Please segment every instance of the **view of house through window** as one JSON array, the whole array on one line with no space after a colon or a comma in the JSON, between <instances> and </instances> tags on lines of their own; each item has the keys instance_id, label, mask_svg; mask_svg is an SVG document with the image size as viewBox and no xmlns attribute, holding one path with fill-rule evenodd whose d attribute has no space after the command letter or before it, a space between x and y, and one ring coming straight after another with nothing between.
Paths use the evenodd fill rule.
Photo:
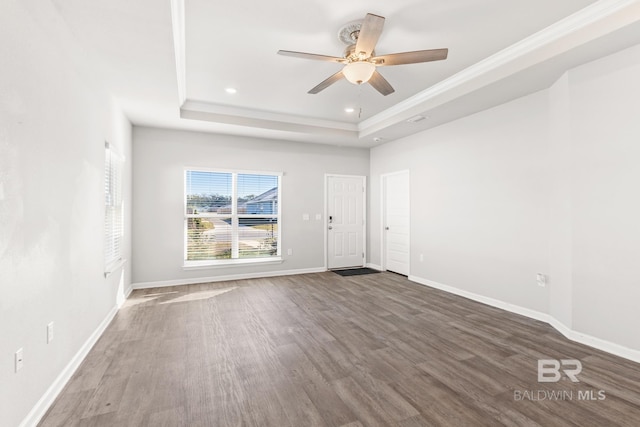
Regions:
<instances>
[{"instance_id":1,"label":"view of house through window","mask_svg":"<svg viewBox=\"0 0 640 427\"><path fill-rule=\"evenodd\" d=\"M187 170L185 174L185 232L186 238L185 261L208 261L276 257L280 256L279 233L280 218L279 211L280 176L275 174L257 174L215 171Z\"/></svg>"}]
</instances>

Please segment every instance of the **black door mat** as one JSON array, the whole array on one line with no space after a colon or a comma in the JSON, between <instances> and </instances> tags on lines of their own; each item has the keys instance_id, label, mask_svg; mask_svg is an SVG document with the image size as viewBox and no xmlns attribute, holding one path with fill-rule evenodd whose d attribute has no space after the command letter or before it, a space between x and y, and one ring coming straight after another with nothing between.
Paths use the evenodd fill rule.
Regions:
<instances>
[{"instance_id":1,"label":"black door mat","mask_svg":"<svg viewBox=\"0 0 640 427\"><path fill-rule=\"evenodd\" d=\"M347 276L362 275L369 274L380 273L380 271L369 268L350 268L352 269L330 270L333 271L333 272L342 276Z\"/></svg>"}]
</instances>

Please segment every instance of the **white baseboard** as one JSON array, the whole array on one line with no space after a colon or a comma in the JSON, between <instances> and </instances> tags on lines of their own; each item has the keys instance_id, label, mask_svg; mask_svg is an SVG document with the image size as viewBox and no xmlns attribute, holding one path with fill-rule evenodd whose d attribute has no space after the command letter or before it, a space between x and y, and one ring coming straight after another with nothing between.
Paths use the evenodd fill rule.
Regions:
<instances>
[{"instance_id":1,"label":"white baseboard","mask_svg":"<svg viewBox=\"0 0 640 427\"><path fill-rule=\"evenodd\" d=\"M367 263L366 266L366 267L380 271L382 271L382 267L379 265L371 263Z\"/></svg>"},{"instance_id":2,"label":"white baseboard","mask_svg":"<svg viewBox=\"0 0 640 427\"><path fill-rule=\"evenodd\" d=\"M118 307L114 306L100 324L94 331L67 365L28 414L19 425L21 427L29 427L36 426L83 361L91 349L101 336L118 311Z\"/></svg>"},{"instance_id":3,"label":"white baseboard","mask_svg":"<svg viewBox=\"0 0 640 427\"><path fill-rule=\"evenodd\" d=\"M327 271L325 267L320 267L316 268L273 271L268 271L217 276L180 279L163 281L141 282L132 284L132 289L144 289L160 287L174 286L225 281L271 277L293 275L315 273Z\"/></svg>"},{"instance_id":4,"label":"white baseboard","mask_svg":"<svg viewBox=\"0 0 640 427\"><path fill-rule=\"evenodd\" d=\"M574 330L569 328L554 318L550 317L549 324L569 339L609 353L635 362L640 364L640 351L636 350L605 340L586 334Z\"/></svg>"},{"instance_id":5,"label":"white baseboard","mask_svg":"<svg viewBox=\"0 0 640 427\"><path fill-rule=\"evenodd\" d=\"M463 290L447 285L410 275L408 279L414 282L467 298L488 305L544 322L549 323L549 315L538 311L529 309L513 304Z\"/></svg>"},{"instance_id":6,"label":"white baseboard","mask_svg":"<svg viewBox=\"0 0 640 427\"><path fill-rule=\"evenodd\" d=\"M128 298L133 290L133 287L131 283L125 290L124 292L124 296L125 300ZM118 308L119 308L123 305L121 303Z\"/></svg>"},{"instance_id":7,"label":"white baseboard","mask_svg":"<svg viewBox=\"0 0 640 427\"><path fill-rule=\"evenodd\" d=\"M527 317L547 323L557 330L567 338L571 340L635 362L640 363L640 351L636 350L573 330L548 314L477 294L415 276L407 277L413 282L467 298L475 301Z\"/></svg>"}]
</instances>

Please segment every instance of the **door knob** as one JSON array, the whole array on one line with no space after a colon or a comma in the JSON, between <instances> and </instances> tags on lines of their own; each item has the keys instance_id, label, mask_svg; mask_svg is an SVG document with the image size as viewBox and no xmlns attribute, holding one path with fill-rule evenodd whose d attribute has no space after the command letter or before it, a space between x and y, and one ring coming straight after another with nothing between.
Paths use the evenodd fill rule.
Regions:
<instances>
[{"instance_id":1,"label":"door knob","mask_svg":"<svg viewBox=\"0 0 640 427\"><path fill-rule=\"evenodd\" d=\"M386 228L385 226L385 230L389 230L389 229L388 225Z\"/></svg>"}]
</instances>

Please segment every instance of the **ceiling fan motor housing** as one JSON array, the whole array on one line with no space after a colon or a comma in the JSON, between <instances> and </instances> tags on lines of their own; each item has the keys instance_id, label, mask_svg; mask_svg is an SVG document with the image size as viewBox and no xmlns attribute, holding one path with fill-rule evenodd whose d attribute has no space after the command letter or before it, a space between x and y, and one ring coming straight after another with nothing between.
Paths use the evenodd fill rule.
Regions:
<instances>
[{"instance_id":1,"label":"ceiling fan motor housing","mask_svg":"<svg viewBox=\"0 0 640 427\"><path fill-rule=\"evenodd\" d=\"M350 62L355 62L362 61L368 59L367 57L363 57L359 55L358 54L355 49L356 49L356 45L355 43L346 47L342 56ZM375 55L375 51L372 51L370 56L368 57L374 57Z\"/></svg>"},{"instance_id":2,"label":"ceiling fan motor housing","mask_svg":"<svg viewBox=\"0 0 640 427\"><path fill-rule=\"evenodd\" d=\"M354 44L357 40L358 35L360 31L363 21L362 19L351 21L342 26L338 32L338 39L343 43L348 46Z\"/></svg>"}]
</instances>

